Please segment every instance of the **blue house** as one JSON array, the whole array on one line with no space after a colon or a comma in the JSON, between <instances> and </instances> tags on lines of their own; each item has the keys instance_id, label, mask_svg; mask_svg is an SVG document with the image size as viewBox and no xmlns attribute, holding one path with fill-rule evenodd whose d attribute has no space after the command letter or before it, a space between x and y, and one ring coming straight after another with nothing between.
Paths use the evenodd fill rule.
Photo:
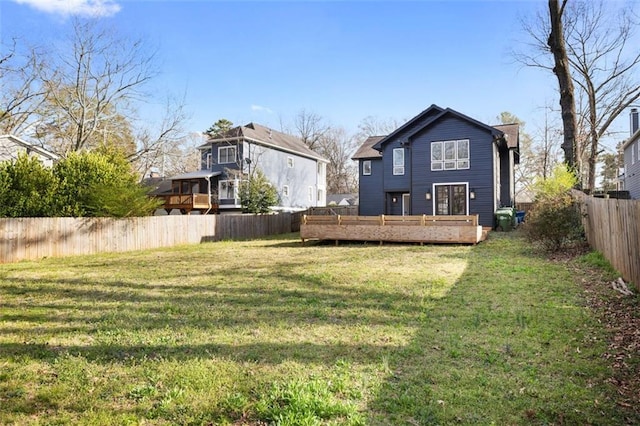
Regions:
<instances>
[{"instance_id":1,"label":"blue house","mask_svg":"<svg viewBox=\"0 0 640 426\"><path fill-rule=\"evenodd\" d=\"M374 136L367 139L352 158L359 162L359 215L463 215L478 214L480 226L494 227L494 212L498 207L515 205L514 167L519 161L519 130L517 124L489 126L454 110L433 105L387 136Z\"/></svg>"},{"instance_id":2,"label":"blue house","mask_svg":"<svg viewBox=\"0 0 640 426\"><path fill-rule=\"evenodd\" d=\"M640 131L639 114L637 109L633 108L630 115L631 127L631 136L623 143L624 159L623 189L628 191L631 199L640 199Z\"/></svg>"},{"instance_id":3,"label":"blue house","mask_svg":"<svg viewBox=\"0 0 640 426\"><path fill-rule=\"evenodd\" d=\"M246 179L257 170L261 170L279 194L279 204L272 209L283 211L300 211L314 206L326 206L326 167L328 160L311 150L299 138L253 123L242 126L238 126L215 138L211 138L198 148L201 155L201 170L171 177L172 186L168 194L158 194L165 198L165 210L179 209L184 212L199 211L203 213L223 212L239 212L241 208L238 192L240 182Z\"/></svg>"}]
</instances>

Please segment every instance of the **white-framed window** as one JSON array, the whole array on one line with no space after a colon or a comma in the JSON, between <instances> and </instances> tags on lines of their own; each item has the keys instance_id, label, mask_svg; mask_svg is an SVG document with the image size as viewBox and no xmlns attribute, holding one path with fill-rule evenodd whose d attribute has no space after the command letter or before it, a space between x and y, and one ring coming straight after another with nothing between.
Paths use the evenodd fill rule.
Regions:
<instances>
[{"instance_id":1,"label":"white-framed window","mask_svg":"<svg viewBox=\"0 0 640 426\"><path fill-rule=\"evenodd\" d=\"M363 167L362 171L363 175L371 175L371 162L370 160L367 160L363 161Z\"/></svg>"},{"instance_id":2,"label":"white-framed window","mask_svg":"<svg viewBox=\"0 0 640 426\"><path fill-rule=\"evenodd\" d=\"M323 194L324 194L322 189L319 189L317 192L317 198L318 202L320 202L322 201L324 196Z\"/></svg>"},{"instance_id":3,"label":"white-framed window","mask_svg":"<svg viewBox=\"0 0 640 426\"><path fill-rule=\"evenodd\" d=\"M314 188L313 186L309 186L308 189L308 200L309 202L313 202Z\"/></svg>"},{"instance_id":4,"label":"white-framed window","mask_svg":"<svg viewBox=\"0 0 640 426\"><path fill-rule=\"evenodd\" d=\"M218 147L218 163L220 164L235 163L237 160L236 146L226 146L224 147Z\"/></svg>"},{"instance_id":5,"label":"white-framed window","mask_svg":"<svg viewBox=\"0 0 640 426\"><path fill-rule=\"evenodd\" d=\"M469 139L465 139L463 140L437 141L431 143L431 171L470 169Z\"/></svg>"},{"instance_id":6,"label":"white-framed window","mask_svg":"<svg viewBox=\"0 0 640 426\"><path fill-rule=\"evenodd\" d=\"M317 165L317 171L318 175L321 179L324 177L325 173L326 166L325 163L321 162L318 162Z\"/></svg>"},{"instance_id":7,"label":"white-framed window","mask_svg":"<svg viewBox=\"0 0 640 426\"><path fill-rule=\"evenodd\" d=\"M294 158L289 156L288 158L287 156L287 164L288 168L293 168L294 166Z\"/></svg>"},{"instance_id":8,"label":"white-framed window","mask_svg":"<svg viewBox=\"0 0 640 426\"><path fill-rule=\"evenodd\" d=\"M404 175L405 171L405 152L404 148L394 148L393 151L393 175Z\"/></svg>"},{"instance_id":9,"label":"white-framed window","mask_svg":"<svg viewBox=\"0 0 640 426\"><path fill-rule=\"evenodd\" d=\"M206 157L206 168L207 170L211 170L212 164L212 154L211 152L207 152Z\"/></svg>"},{"instance_id":10,"label":"white-framed window","mask_svg":"<svg viewBox=\"0 0 640 426\"><path fill-rule=\"evenodd\" d=\"M231 180L220 180L218 186L218 199L237 199L237 181Z\"/></svg>"},{"instance_id":11,"label":"white-framed window","mask_svg":"<svg viewBox=\"0 0 640 426\"><path fill-rule=\"evenodd\" d=\"M289 187L288 185L284 185L282 189L282 193L283 197L288 197L289 195Z\"/></svg>"}]
</instances>

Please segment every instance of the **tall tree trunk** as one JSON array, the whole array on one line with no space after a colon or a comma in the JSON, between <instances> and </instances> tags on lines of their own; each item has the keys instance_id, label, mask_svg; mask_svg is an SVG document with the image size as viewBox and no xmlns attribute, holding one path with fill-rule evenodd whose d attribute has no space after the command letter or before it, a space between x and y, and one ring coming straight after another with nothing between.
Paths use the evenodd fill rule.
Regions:
<instances>
[{"instance_id":1,"label":"tall tree trunk","mask_svg":"<svg viewBox=\"0 0 640 426\"><path fill-rule=\"evenodd\" d=\"M564 152L565 161L571 170L575 167L575 151L576 117L574 95L574 87L570 72L569 62L565 45L562 16L567 0L563 0L561 8L558 0L549 0L549 6L551 29L547 42L551 52L554 57L554 66L553 71L558 80L560 92L560 99L561 113L563 122L564 138L562 148Z\"/></svg>"}]
</instances>

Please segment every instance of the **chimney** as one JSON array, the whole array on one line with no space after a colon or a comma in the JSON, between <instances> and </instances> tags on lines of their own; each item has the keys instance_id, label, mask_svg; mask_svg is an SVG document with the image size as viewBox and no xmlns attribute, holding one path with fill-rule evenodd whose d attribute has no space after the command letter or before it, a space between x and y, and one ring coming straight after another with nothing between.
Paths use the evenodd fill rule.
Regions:
<instances>
[{"instance_id":1,"label":"chimney","mask_svg":"<svg viewBox=\"0 0 640 426\"><path fill-rule=\"evenodd\" d=\"M635 134L638 130L640 126L639 117L639 113L637 108L632 108L630 114L630 128L631 136Z\"/></svg>"}]
</instances>

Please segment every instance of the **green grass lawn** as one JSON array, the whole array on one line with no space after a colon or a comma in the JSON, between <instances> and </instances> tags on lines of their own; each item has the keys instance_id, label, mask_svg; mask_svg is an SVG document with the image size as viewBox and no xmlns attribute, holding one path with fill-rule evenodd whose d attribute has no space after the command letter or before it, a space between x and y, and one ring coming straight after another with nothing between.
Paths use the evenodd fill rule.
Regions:
<instances>
[{"instance_id":1,"label":"green grass lawn","mask_svg":"<svg viewBox=\"0 0 640 426\"><path fill-rule=\"evenodd\" d=\"M219 242L161 250L0 265L0 424L253 424L310 425L320 424L375 425L484 424L621 424L624 416L615 403L615 389L605 381L611 373L601 356L606 346L605 337L569 269L535 254L517 234L495 234L477 246L358 245L300 244L296 236L248 242Z\"/></svg>"}]
</instances>

